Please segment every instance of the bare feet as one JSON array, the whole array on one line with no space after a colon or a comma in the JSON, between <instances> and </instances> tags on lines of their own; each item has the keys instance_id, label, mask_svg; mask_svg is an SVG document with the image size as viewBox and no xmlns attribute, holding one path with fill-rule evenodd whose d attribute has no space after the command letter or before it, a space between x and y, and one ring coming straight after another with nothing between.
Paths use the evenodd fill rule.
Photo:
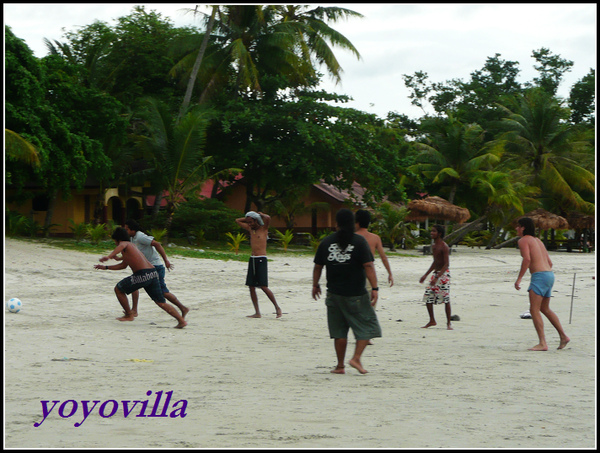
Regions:
<instances>
[{"instance_id":1,"label":"bare feet","mask_svg":"<svg viewBox=\"0 0 600 453\"><path fill-rule=\"evenodd\" d=\"M452 323L448 323L447 328L447 330L453 330L453 328L451 324Z\"/></svg>"},{"instance_id":2,"label":"bare feet","mask_svg":"<svg viewBox=\"0 0 600 453\"><path fill-rule=\"evenodd\" d=\"M261 314L258 313L253 315L249 315L246 317L251 318L260 318L262 317Z\"/></svg>"},{"instance_id":3,"label":"bare feet","mask_svg":"<svg viewBox=\"0 0 600 453\"><path fill-rule=\"evenodd\" d=\"M119 321L134 321L134 316L130 313L131 314L124 313L126 314L122 317L118 318L115 318Z\"/></svg>"},{"instance_id":4,"label":"bare feet","mask_svg":"<svg viewBox=\"0 0 600 453\"><path fill-rule=\"evenodd\" d=\"M435 321L431 321L424 326L421 328L428 328L434 326L438 325L437 324Z\"/></svg>"},{"instance_id":5,"label":"bare feet","mask_svg":"<svg viewBox=\"0 0 600 453\"><path fill-rule=\"evenodd\" d=\"M182 322L178 323L178 325L174 327L176 328L179 329L185 328L183 327L187 326L187 322L183 320Z\"/></svg>"},{"instance_id":6,"label":"bare feet","mask_svg":"<svg viewBox=\"0 0 600 453\"><path fill-rule=\"evenodd\" d=\"M277 306L276 313L276 318L280 318L282 316L282 312L280 308L278 307Z\"/></svg>"},{"instance_id":7,"label":"bare feet","mask_svg":"<svg viewBox=\"0 0 600 453\"><path fill-rule=\"evenodd\" d=\"M339 366L339 365L334 369L330 371L330 372L334 374L345 374L345 367L343 366Z\"/></svg>"},{"instance_id":8,"label":"bare feet","mask_svg":"<svg viewBox=\"0 0 600 453\"><path fill-rule=\"evenodd\" d=\"M132 313L133 317L137 317L138 316L138 312L135 310L133 310Z\"/></svg>"},{"instance_id":9,"label":"bare feet","mask_svg":"<svg viewBox=\"0 0 600 453\"><path fill-rule=\"evenodd\" d=\"M547 345L544 346L544 345L539 344L533 347L534 348L530 348L527 350L534 351L547 351L548 349Z\"/></svg>"},{"instance_id":10,"label":"bare feet","mask_svg":"<svg viewBox=\"0 0 600 453\"><path fill-rule=\"evenodd\" d=\"M365 374L369 372L368 371L362 367L360 361L353 358L353 359L350 360L349 363L352 367L358 370L361 374Z\"/></svg>"},{"instance_id":11,"label":"bare feet","mask_svg":"<svg viewBox=\"0 0 600 453\"><path fill-rule=\"evenodd\" d=\"M185 317L189 311L189 308L185 307L184 306L181 310L182 314L182 317L185 318Z\"/></svg>"},{"instance_id":12,"label":"bare feet","mask_svg":"<svg viewBox=\"0 0 600 453\"><path fill-rule=\"evenodd\" d=\"M568 337L564 338L566 339L561 339L559 347L556 349L560 349L558 350L565 348L568 343L570 342L570 338Z\"/></svg>"}]
</instances>

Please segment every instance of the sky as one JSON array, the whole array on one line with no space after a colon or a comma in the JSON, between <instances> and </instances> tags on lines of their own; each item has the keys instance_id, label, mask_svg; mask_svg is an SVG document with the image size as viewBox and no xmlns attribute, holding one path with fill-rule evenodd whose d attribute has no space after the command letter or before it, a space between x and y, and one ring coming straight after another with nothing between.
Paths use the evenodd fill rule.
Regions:
<instances>
[{"instance_id":1,"label":"sky","mask_svg":"<svg viewBox=\"0 0 600 453\"><path fill-rule=\"evenodd\" d=\"M361 54L361 60L339 48L335 53L343 69L341 84L336 85L325 77L321 87L327 91L350 96L354 100L345 105L386 118L388 112L396 112L416 119L424 114L422 110L410 104L409 91L404 85L403 76L422 71L428 74L430 82L442 83L454 79L469 80L471 73L482 68L488 58L499 54L502 60L518 62L521 71L518 79L522 84L537 76L532 52L543 47L560 57L574 62L572 70L564 76L558 94L567 99L572 85L584 77L591 68L596 68L596 27L597 7L596 3L479 3L442 3L380 3L358 4L329 3L321 5L343 7L360 13L365 16L330 25L349 39ZM18 38L23 39L38 58L48 53L43 39L64 41L64 31L74 31L97 20L114 25L116 18L130 14L135 4L127 3L41 4L3 3L4 21ZM178 4L146 3L146 10L154 10L171 19L176 26L201 25L191 14L184 14L182 9L194 8L197 4ZM210 12L205 5L200 11Z\"/></svg>"}]
</instances>

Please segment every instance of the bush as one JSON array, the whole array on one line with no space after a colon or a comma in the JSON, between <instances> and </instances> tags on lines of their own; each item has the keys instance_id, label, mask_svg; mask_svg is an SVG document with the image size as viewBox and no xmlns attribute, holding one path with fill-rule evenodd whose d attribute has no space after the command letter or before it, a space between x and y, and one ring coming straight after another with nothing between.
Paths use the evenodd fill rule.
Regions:
<instances>
[{"instance_id":1,"label":"bush","mask_svg":"<svg viewBox=\"0 0 600 453\"><path fill-rule=\"evenodd\" d=\"M222 239L223 235L228 232L237 232L239 228L235 221L236 218L243 217L243 212L229 208L223 202L213 199L206 199L204 200L192 200L180 205L174 214L170 233L172 237L183 237L198 236L198 232L202 232L202 239L211 240L218 240Z\"/></svg>"}]
</instances>

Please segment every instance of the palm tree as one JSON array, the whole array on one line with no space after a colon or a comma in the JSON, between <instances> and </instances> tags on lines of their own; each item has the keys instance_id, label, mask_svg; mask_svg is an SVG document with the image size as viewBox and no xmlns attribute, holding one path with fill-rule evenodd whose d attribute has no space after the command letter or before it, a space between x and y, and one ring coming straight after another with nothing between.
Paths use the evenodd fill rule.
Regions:
<instances>
[{"instance_id":1,"label":"palm tree","mask_svg":"<svg viewBox=\"0 0 600 453\"><path fill-rule=\"evenodd\" d=\"M502 230L519 215L523 215L526 209L537 207L539 203L535 198L540 192L539 188L526 185L519 181L511 174L498 171L485 171L477 173L472 180L471 185L477 192L478 197L484 202L484 215L472 223L480 223L484 220L491 222L494 226L494 232L486 248L490 248L494 245ZM456 237L451 241L455 244L461 237Z\"/></svg>"},{"instance_id":2,"label":"palm tree","mask_svg":"<svg viewBox=\"0 0 600 453\"><path fill-rule=\"evenodd\" d=\"M336 7L318 7L307 10L308 6L304 5L278 5L276 9L282 23L295 23L299 27L295 30L296 36L296 46L303 62L311 62L312 67L308 71L316 77L316 69L313 64L325 66L329 74L338 84L341 80L342 69L329 44L348 50L360 60L360 53L347 38L328 25L327 21L336 22L353 17L363 18L362 14L344 8Z\"/></svg>"},{"instance_id":3,"label":"palm tree","mask_svg":"<svg viewBox=\"0 0 600 453\"><path fill-rule=\"evenodd\" d=\"M145 108L141 113L144 123L144 133L136 137L136 147L143 152L152 163L150 168L140 172L137 176L152 181L154 185L160 192L166 191L167 209L167 216L166 227L169 232L174 211L190 192L196 189L205 181L210 178L208 164L212 157L204 155L205 136L208 120L204 112L197 110L188 112L179 122L174 122L172 114L164 103L147 97L143 103Z\"/></svg>"},{"instance_id":4,"label":"palm tree","mask_svg":"<svg viewBox=\"0 0 600 453\"><path fill-rule=\"evenodd\" d=\"M39 152L35 146L19 134L9 129L5 129L5 149L7 156L15 160L17 160L33 167L39 166L40 164Z\"/></svg>"},{"instance_id":5,"label":"palm tree","mask_svg":"<svg viewBox=\"0 0 600 453\"><path fill-rule=\"evenodd\" d=\"M423 123L423 129L426 134L426 142L414 144L420 152L417 156L417 162L408 169L421 174L432 183L441 184L448 188L449 192L447 199L452 204L459 188L468 186L475 172L484 169L488 169L500 160L500 154L497 149L483 148L484 130L477 124L464 124L449 114L448 118L430 118Z\"/></svg>"},{"instance_id":6,"label":"palm tree","mask_svg":"<svg viewBox=\"0 0 600 453\"><path fill-rule=\"evenodd\" d=\"M327 42L349 50L359 57L358 52L349 40L326 24L325 20L335 21L352 16L363 17L358 13L341 8L315 8L309 11L307 6L255 5L224 5L213 8L204 38L212 33L212 41L207 47L205 52L194 50L194 67L199 68L199 72L189 73L188 90L196 83L196 73L203 87L200 101L206 99L208 95L227 83L236 89L237 94L254 96L263 91L264 77L283 78L285 87L309 86L315 82L317 75L316 66L323 64L335 80L340 81L341 68ZM191 67L192 61L189 53L171 70L172 75Z\"/></svg>"},{"instance_id":7,"label":"palm tree","mask_svg":"<svg viewBox=\"0 0 600 453\"><path fill-rule=\"evenodd\" d=\"M595 174L583 166L589 159L589 142L575 140L577 130L567 122L569 111L563 107L557 99L540 89L532 89L516 99L510 106L501 106L507 116L502 120L508 130L494 143L506 150L508 159L503 162L505 168L519 169L528 177L528 185L540 187L543 195L541 200L546 209L565 212L574 209L591 215L595 212L594 204L582 199L581 192L595 193Z\"/></svg>"}]
</instances>

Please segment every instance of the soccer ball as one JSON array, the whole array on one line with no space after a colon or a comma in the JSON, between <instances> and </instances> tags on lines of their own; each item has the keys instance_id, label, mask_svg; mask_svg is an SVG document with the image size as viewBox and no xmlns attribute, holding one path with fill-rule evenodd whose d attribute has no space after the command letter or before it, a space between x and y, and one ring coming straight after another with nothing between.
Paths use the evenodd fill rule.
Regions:
<instances>
[{"instance_id":1,"label":"soccer ball","mask_svg":"<svg viewBox=\"0 0 600 453\"><path fill-rule=\"evenodd\" d=\"M6 304L7 307L10 313L17 313L21 310L22 306L22 301L17 298L11 298Z\"/></svg>"}]
</instances>

